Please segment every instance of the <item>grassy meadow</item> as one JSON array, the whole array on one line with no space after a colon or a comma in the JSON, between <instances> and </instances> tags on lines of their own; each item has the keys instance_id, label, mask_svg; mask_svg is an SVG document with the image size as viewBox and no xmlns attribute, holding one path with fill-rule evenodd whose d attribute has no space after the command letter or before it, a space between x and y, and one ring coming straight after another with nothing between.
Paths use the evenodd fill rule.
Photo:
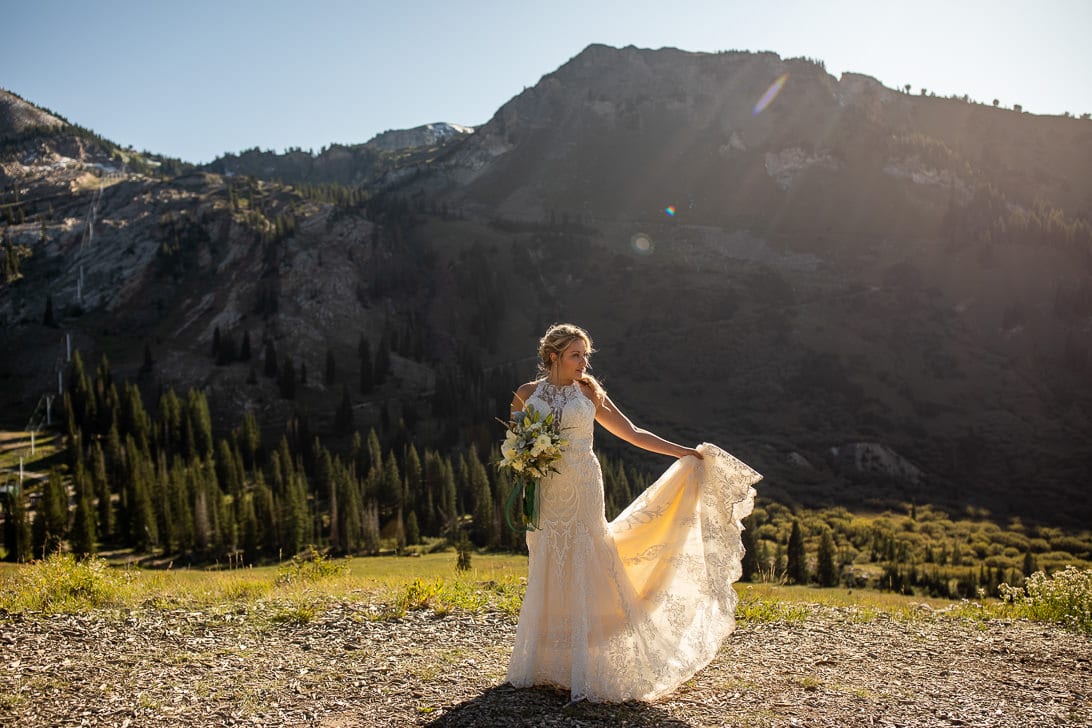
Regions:
<instances>
[{"instance_id":1,"label":"grassy meadow","mask_svg":"<svg viewBox=\"0 0 1092 728\"><path fill-rule=\"evenodd\" d=\"M526 582L527 558L520 555L477 553L471 557L471 568L460 570L453 550L414 556L390 556L332 559L314 553L276 566L194 569L143 569L96 558L80 561L63 553L28 564L0 564L0 620L11 614L69 613L93 610L181 609L243 614L262 621L306 623L320 616L325 608L347 602L368 604L370 617L376 620L398 619L409 611L427 609L440 616L455 610L504 612L514 617L518 614ZM822 588L765 583L737 583L737 618L742 622L802 622L816 607L842 608L855 623L886 617L906 621L943 618L980 620L1022 618L1053 623L1092 634L1092 571L1068 568L1050 577L1032 577L1023 589L1010 589L1005 599L953 600L917 597L866 589Z\"/></svg>"}]
</instances>

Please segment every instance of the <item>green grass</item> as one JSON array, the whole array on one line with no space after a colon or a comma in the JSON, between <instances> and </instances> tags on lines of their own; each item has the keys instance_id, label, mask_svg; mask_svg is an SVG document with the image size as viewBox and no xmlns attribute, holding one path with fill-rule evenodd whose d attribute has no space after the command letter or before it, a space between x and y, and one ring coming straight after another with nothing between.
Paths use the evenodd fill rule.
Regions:
<instances>
[{"instance_id":1,"label":"green grass","mask_svg":"<svg viewBox=\"0 0 1092 728\"><path fill-rule=\"evenodd\" d=\"M10 613L73 613L99 609L182 608L249 614L268 623L307 624L320 616L327 605L351 602L375 607L363 619L396 619L423 609L441 615L456 611L498 610L516 616L523 596L527 562L525 556L506 554L475 554L471 571L457 571L455 552L441 552L415 557L385 557L330 559L316 556L279 565L227 570L168 569L154 570L110 566L102 558L80 562L67 554L24 565L0 564L0 610ZM1018 591L1007 601L993 599L952 601L908 596L866 589L856 590L762 584L736 584L740 598L736 614L741 623L801 623L818 608L842 608L849 622L865 623L880 619L914 621L941 618L972 620L984 626L991 619L1023 618L1060 624L1077 631L1091 632L1092 572L1073 569L1054 577L1031 580L1037 586L1029 592Z\"/></svg>"},{"instance_id":2,"label":"green grass","mask_svg":"<svg viewBox=\"0 0 1092 728\"><path fill-rule=\"evenodd\" d=\"M322 603L352 601L381 605L383 616L396 617L415 609L428 608L440 613L457 609L480 609L488 607L515 612L522 597L521 579L526 573L526 557L500 554L475 554L471 571L457 572L455 552L444 552L415 557L381 557L295 562L280 565L224 570L173 569L155 570L110 566L102 559L79 562L67 554L28 564L0 564L0 608L9 612L71 613L92 609L131 609L143 607L232 609L267 602L275 605L274 620L301 622L310 621L322 610Z\"/></svg>"}]
</instances>

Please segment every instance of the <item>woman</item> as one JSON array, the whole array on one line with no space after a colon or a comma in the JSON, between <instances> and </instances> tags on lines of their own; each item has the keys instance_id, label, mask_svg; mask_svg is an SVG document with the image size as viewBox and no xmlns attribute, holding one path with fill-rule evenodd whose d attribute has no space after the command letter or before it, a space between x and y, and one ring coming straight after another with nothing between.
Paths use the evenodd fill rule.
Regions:
<instances>
[{"instance_id":1,"label":"woman","mask_svg":"<svg viewBox=\"0 0 1092 728\"><path fill-rule=\"evenodd\" d=\"M612 701L651 700L671 692L708 663L733 627L737 596L730 584L739 578L742 551L740 519L751 512L759 474L712 444L689 449L634 426L587 371L593 343L586 331L572 324L554 324L539 341L541 379L522 385L514 395L512 411L522 410L528 405L558 414L568 445L554 471L541 481L539 530L528 532L529 575L507 679L513 686L552 685L568 689L573 700ZM592 447L595 421L611 433L640 448L680 459L610 524L605 519L602 473Z\"/></svg>"}]
</instances>

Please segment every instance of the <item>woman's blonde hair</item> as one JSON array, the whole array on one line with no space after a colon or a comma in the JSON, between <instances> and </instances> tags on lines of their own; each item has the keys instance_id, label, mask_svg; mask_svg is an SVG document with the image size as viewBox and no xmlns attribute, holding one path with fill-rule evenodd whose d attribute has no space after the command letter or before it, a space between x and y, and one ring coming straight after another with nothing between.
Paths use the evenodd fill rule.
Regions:
<instances>
[{"instance_id":1,"label":"woman's blonde hair","mask_svg":"<svg viewBox=\"0 0 1092 728\"><path fill-rule=\"evenodd\" d=\"M591 338L587 331L577 325L568 323L556 323L549 327L539 342L539 355L538 370L544 376L548 376L553 370L562 353L577 339L582 340L586 348L586 353L589 358L594 351ZM585 372L581 381L591 387L594 393L597 404L604 405L606 398L606 391L596 378Z\"/></svg>"}]
</instances>

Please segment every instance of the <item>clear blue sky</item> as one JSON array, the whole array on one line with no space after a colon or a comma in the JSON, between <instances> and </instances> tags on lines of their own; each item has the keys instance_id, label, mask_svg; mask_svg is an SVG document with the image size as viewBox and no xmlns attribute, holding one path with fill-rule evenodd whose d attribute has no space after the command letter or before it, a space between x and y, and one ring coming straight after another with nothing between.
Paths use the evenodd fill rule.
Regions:
<instances>
[{"instance_id":1,"label":"clear blue sky","mask_svg":"<svg viewBox=\"0 0 1092 728\"><path fill-rule=\"evenodd\" d=\"M762 50L823 60L833 76L848 71L869 74L890 87L924 87L941 95L956 94L1045 114L1092 112L1092 0L813 0L663 0L557 0L535 3L518 0L427 1L423 0L161 0L1 0L0 86L120 143L197 162L255 146L279 151L292 145L317 151L327 143L360 143L382 131L444 120L470 125L485 123L498 107L593 43L647 48L674 47L690 51Z\"/></svg>"}]
</instances>

